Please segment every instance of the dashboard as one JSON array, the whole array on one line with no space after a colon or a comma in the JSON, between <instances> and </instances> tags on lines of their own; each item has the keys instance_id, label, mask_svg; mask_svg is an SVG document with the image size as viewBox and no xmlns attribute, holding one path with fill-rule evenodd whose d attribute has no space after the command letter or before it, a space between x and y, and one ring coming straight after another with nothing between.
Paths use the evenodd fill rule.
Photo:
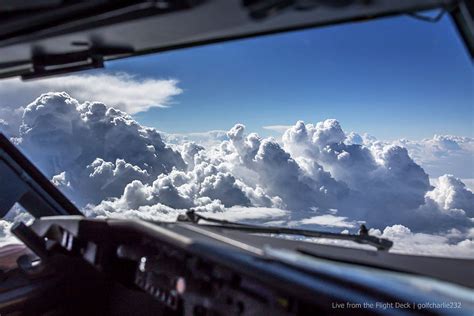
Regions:
<instances>
[{"instance_id":1,"label":"dashboard","mask_svg":"<svg viewBox=\"0 0 474 316\"><path fill-rule=\"evenodd\" d=\"M79 216L54 216L37 219L30 227L20 223L11 230L37 255L20 257L18 271L11 271L10 284L0 289L0 312L4 315L16 310L51 313L55 310L72 314L209 315L323 315L332 314L396 315L401 314L422 315L454 314L469 315L474 309L472 285L472 260L461 260L397 255L387 252L345 248L225 230L217 226L207 226L184 222L168 223L154 223L136 220L106 219L90 219ZM448 282L430 277L425 274L436 274L436 269L448 268L454 264L456 272ZM422 267L425 275L416 272L417 267ZM462 281L453 280L459 274L463 275ZM44 290L49 285L53 292ZM39 295L43 298L34 300Z\"/></svg>"}]
</instances>

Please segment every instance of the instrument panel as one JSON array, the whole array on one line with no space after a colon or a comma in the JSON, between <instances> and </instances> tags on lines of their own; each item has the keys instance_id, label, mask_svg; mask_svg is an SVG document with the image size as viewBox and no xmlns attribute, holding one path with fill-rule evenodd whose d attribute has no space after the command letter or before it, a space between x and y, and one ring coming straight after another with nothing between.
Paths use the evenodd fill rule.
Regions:
<instances>
[{"instance_id":1,"label":"instrument panel","mask_svg":"<svg viewBox=\"0 0 474 316\"><path fill-rule=\"evenodd\" d=\"M16 228L14 232L47 265L59 257L80 259L96 270L99 274L120 288L120 295L112 295L116 306L118 297L127 293L121 301L126 307L133 305L135 309L147 308L150 314L157 314L158 306L161 314L172 315L269 315L348 314L360 314L361 309L334 309L335 304L374 304L381 303L434 302L442 302L450 293L440 291L441 287L432 281L412 275L323 259L309 255L310 251L317 252L319 245L236 232L226 232L216 227L205 227L189 223L153 223L142 221L107 219L89 219L79 216L42 217L29 227L23 225ZM404 314L407 310L397 309L363 309L364 315ZM443 314L444 310L423 309L409 310L410 314ZM473 292L460 286L457 291L466 297ZM466 301L468 311L473 302ZM332 252L337 251L338 247L330 247ZM25 264L23 268L28 271L29 265ZM457 269L465 269L459 263ZM420 281L423 287L415 286Z\"/></svg>"}]
</instances>

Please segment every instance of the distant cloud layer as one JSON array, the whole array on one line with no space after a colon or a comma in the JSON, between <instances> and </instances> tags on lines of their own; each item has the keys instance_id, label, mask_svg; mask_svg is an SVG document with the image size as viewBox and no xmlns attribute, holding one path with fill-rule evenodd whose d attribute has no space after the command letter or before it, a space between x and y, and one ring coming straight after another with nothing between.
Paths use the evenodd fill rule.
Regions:
<instances>
[{"instance_id":1,"label":"distant cloud layer","mask_svg":"<svg viewBox=\"0 0 474 316\"><path fill-rule=\"evenodd\" d=\"M284 133L287 129L291 128L291 125L266 125L268 126L264 126L261 128L268 130L280 133Z\"/></svg>"},{"instance_id":2,"label":"distant cloud layer","mask_svg":"<svg viewBox=\"0 0 474 316\"><path fill-rule=\"evenodd\" d=\"M420 141L413 141L402 139L396 143L407 148L415 161L422 165L432 177L437 177L446 173L458 175L468 178L474 178L474 138L446 135L435 135L433 138Z\"/></svg>"},{"instance_id":3,"label":"distant cloud layer","mask_svg":"<svg viewBox=\"0 0 474 316\"><path fill-rule=\"evenodd\" d=\"M472 231L474 212L474 195L459 178L442 174L433 188L427 173L412 157L406 141L397 144L380 142L373 138L352 133L346 134L336 119L309 124L300 121L285 130L281 141L247 132L244 125L238 123L224 134L220 131L189 136L168 134L163 137L155 129L143 127L124 112L101 103L79 101L65 93L46 93L21 110L22 117L15 141L41 168L54 183L76 201L89 216L137 217L150 219L173 220L185 209L192 208L209 215L239 220L323 229L355 231L363 221L373 228L373 233L391 237L408 251L419 251L410 241L425 242L431 246L425 253L444 255L452 252L462 256L473 256ZM449 140L459 144L462 140L440 139L432 147L448 152L458 150ZM204 147L207 136L218 139ZM103 97L113 105L116 99ZM199 146L193 140L202 140Z\"/></svg>"}]
</instances>

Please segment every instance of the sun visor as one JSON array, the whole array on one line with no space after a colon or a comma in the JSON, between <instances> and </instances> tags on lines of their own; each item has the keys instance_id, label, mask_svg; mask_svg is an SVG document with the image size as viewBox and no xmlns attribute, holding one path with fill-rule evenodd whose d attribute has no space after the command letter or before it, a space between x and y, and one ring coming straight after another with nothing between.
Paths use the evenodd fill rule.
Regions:
<instances>
[{"instance_id":1,"label":"sun visor","mask_svg":"<svg viewBox=\"0 0 474 316\"><path fill-rule=\"evenodd\" d=\"M365 21L373 18L410 13L437 8L452 12L459 22L458 28L468 35L462 38L472 38L472 12L469 18L469 8L463 1L437 0L291 0L218 0L102 1L70 1L44 0L25 2L6 1L11 4L0 8L0 78L20 76L23 80L103 67L107 61L122 58L268 34L347 22Z\"/></svg>"}]
</instances>

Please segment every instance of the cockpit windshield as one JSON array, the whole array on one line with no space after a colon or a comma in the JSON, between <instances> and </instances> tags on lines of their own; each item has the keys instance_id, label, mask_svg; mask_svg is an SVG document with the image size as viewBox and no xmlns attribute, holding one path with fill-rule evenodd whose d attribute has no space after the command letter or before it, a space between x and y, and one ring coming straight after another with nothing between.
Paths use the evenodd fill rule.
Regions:
<instances>
[{"instance_id":1,"label":"cockpit windshield","mask_svg":"<svg viewBox=\"0 0 474 316\"><path fill-rule=\"evenodd\" d=\"M137 218L155 221L172 221L190 209L203 216L254 224L354 234L363 223L371 235L392 240L394 252L452 257L474 257L474 74L471 61L448 16L432 23L404 15L367 22L353 23L209 45L108 62L105 70L93 70L65 76L28 81L10 79L0 80L0 128L87 217ZM28 219L16 205L7 217L0 221L0 239L10 240L8 229L14 221ZM347 241L318 239L314 241L347 245Z\"/></svg>"}]
</instances>

